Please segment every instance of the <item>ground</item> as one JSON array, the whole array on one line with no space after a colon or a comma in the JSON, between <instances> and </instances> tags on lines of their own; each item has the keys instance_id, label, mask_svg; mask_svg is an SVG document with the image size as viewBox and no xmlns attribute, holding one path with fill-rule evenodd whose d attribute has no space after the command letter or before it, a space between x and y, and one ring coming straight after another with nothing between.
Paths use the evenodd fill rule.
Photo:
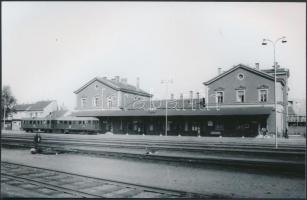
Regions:
<instances>
[{"instance_id":1,"label":"ground","mask_svg":"<svg viewBox=\"0 0 307 200\"><path fill-rule=\"evenodd\" d=\"M211 168L202 168L147 162L102 158L87 156L66 154L52 155L30 154L30 150L10 150L2 148L1 153L2 161L6 161L23 164L69 172L95 177L121 181L125 182L186 191L207 194L221 194L234 197L261 198L305 198L305 179L301 178L256 174L237 171L223 170Z\"/></svg>"}]
</instances>

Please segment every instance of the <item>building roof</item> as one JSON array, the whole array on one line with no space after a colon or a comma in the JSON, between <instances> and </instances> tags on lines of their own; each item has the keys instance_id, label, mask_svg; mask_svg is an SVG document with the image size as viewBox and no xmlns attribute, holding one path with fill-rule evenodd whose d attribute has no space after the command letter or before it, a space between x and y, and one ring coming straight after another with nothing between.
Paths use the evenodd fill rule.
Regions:
<instances>
[{"instance_id":1,"label":"building roof","mask_svg":"<svg viewBox=\"0 0 307 200\"><path fill-rule=\"evenodd\" d=\"M258 75L268 79L274 81L274 76L272 76L269 74L264 72L264 70L258 70L247 66L242 64L240 64L233 67L226 71L215 77L206 82L203 82L204 85L208 85L216 81L232 72L239 68L241 68ZM283 83L283 79L278 79L276 80Z\"/></svg>"},{"instance_id":2,"label":"building roof","mask_svg":"<svg viewBox=\"0 0 307 200\"><path fill-rule=\"evenodd\" d=\"M16 105L12 108L16 111L25 111L29 108L31 108L29 107L33 104L18 104Z\"/></svg>"},{"instance_id":3,"label":"building roof","mask_svg":"<svg viewBox=\"0 0 307 200\"><path fill-rule=\"evenodd\" d=\"M124 107L127 110L144 109L146 110L152 108L165 109L166 107L166 100L164 99L160 99L162 100L150 100L152 101L146 100L137 100L129 104ZM168 108L172 108L176 107L177 109L188 108L186 109L192 108L192 103L191 103L193 100L193 108L198 108L196 107L202 106L202 99L193 99L191 102L191 99L172 99L174 100L168 99L168 103L167 104Z\"/></svg>"},{"instance_id":4,"label":"building roof","mask_svg":"<svg viewBox=\"0 0 307 200\"><path fill-rule=\"evenodd\" d=\"M143 90L139 89L132 85L118 81L110 80L106 78L96 77L95 77L80 88L78 90L74 91L74 93L78 93L94 82L97 81L115 90L139 95L144 96L150 97L152 95Z\"/></svg>"},{"instance_id":5,"label":"building roof","mask_svg":"<svg viewBox=\"0 0 307 200\"><path fill-rule=\"evenodd\" d=\"M98 121L98 118L94 117L78 117L72 116L68 116L66 117L61 117L57 118L57 120L68 121L76 121L89 120L93 120Z\"/></svg>"},{"instance_id":6,"label":"building roof","mask_svg":"<svg viewBox=\"0 0 307 200\"><path fill-rule=\"evenodd\" d=\"M45 117L45 118L50 119L57 119L57 118L65 116L65 114L69 111L67 110L56 110L58 111L54 111L50 113L50 114Z\"/></svg>"},{"instance_id":7,"label":"building roof","mask_svg":"<svg viewBox=\"0 0 307 200\"><path fill-rule=\"evenodd\" d=\"M31 104L19 104L14 106L15 111L43 111L45 107L46 107L52 102L54 101L38 101L38 102Z\"/></svg>"},{"instance_id":8,"label":"building roof","mask_svg":"<svg viewBox=\"0 0 307 200\"><path fill-rule=\"evenodd\" d=\"M168 116L224 116L224 115L228 116L241 115L239 116L254 115L269 115L272 111L272 107L228 107L224 108L221 108L218 110L214 108L210 108L210 110L202 109L203 110L197 109L198 110L186 109L185 110L179 109L180 110L172 109L168 109ZM107 110L101 111L103 110L89 111L80 111L71 114L75 116L81 116L102 117L119 116L117 117L138 116L165 116L165 109L158 109L154 111L146 110L125 110L127 111L119 110Z\"/></svg>"},{"instance_id":9,"label":"building roof","mask_svg":"<svg viewBox=\"0 0 307 200\"><path fill-rule=\"evenodd\" d=\"M31 105L29 109L27 110L32 111L40 111L44 110L45 106L46 107L51 103L53 102L51 101L39 101Z\"/></svg>"}]
</instances>

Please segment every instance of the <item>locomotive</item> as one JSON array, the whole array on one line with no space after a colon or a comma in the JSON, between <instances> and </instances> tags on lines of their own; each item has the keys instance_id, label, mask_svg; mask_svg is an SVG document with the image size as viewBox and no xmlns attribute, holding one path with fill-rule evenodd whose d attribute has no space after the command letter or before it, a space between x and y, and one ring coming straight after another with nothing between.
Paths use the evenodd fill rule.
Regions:
<instances>
[{"instance_id":1,"label":"locomotive","mask_svg":"<svg viewBox=\"0 0 307 200\"><path fill-rule=\"evenodd\" d=\"M21 123L21 128L27 132L35 132L40 131L48 133L87 133L89 134L98 133L100 129L99 128L99 121L97 118L93 117L80 117L68 116L66 117L60 117L55 119L39 118L31 118L23 119Z\"/></svg>"}]
</instances>

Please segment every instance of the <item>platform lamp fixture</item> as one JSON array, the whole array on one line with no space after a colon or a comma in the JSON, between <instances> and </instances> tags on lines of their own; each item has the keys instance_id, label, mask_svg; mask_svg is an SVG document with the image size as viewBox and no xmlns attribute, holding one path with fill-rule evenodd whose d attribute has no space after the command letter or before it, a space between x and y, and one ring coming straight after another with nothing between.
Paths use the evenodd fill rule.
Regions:
<instances>
[{"instance_id":1,"label":"platform lamp fixture","mask_svg":"<svg viewBox=\"0 0 307 200\"><path fill-rule=\"evenodd\" d=\"M166 92L165 105L166 103L165 107L166 105L165 110L165 136L167 136L168 121L167 117L168 111L168 107L167 103L168 105L168 99L167 101L168 95L168 85L169 83L173 83L173 80L163 80L162 79L161 84L165 84L166 86Z\"/></svg>"},{"instance_id":2,"label":"platform lamp fixture","mask_svg":"<svg viewBox=\"0 0 307 200\"><path fill-rule=\"evenodd\" d=\"M274 96L275 104L274 108L275 106L275 148L278 148L277 139L277 104L276 85L277 87L276 80L276 67L277 69L276 60L276 45L280 40L282 44L283 43L286 43L287 41L285 36L284 36L277 39L273 42L272 40L268 39L263 39L262 44L263 45L267 45L269 41L273 45L274 61L274 91L275 95Z\"/></svg>"}]
</instances>

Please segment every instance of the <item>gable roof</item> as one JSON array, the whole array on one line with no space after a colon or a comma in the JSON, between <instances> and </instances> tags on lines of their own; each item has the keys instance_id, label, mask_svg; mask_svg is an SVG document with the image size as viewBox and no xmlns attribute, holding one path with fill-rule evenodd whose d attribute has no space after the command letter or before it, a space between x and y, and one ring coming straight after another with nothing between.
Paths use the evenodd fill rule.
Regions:
<instances>
[{"instance_id":1,"label":"gable roof","mask_svg":"<svg viewBox=\"0 0 307 200\"><path fill-rule=\"evenodd\" d=\"M115 81L107 79L108 78L95 77L80 88L73 93L77 94L84 89L90 85L94 82L97 81L115 90L139 95L144 96L150 97L152 95L148 93L143 90L139 89L132 85L125 83Z\"/></svg>"},{"instance_id":2,"label":"gable roof","mask_svg":"<svg viewBox=\"0 0 307 200\"><path fill-rule=\"evenodd\" d=\"M274 81L274 76L272 76L262 71L254 69L250 67L246 66L242 64L238 64L240 65L235 66L232 68L228 70L213 78L206 82L203 82L204 85L208 85L218 80L223 77L240 68L243 69L268 79ZM279 79L277 79L277 81L282 81Z\"/></svg>"},{"instance_id":3,"label":"gable roof","mask_svg":"<svg viewBox=\"0 0 307 200\"><path fill-rule=\"evenodd\" d=\"M14 106L15 111L43 111L45 107L46 107L53 101L38 101L38 102L31 104L19 104Z\"/></svg>"},{"instance_id":4,"label":"gable roof","mask_svg":"<svg viewBox=\"0 0 307 200\"><path fill-rule=\"evenodd\" d=\"M31 111L40 111L44 110L44 108L48 106L52 101L39 101L34 104L32 104L28 110Z\"/></svg>"},{"instance_id":5,"label":"gable roof","mask_svg":"<svg viewBox=\"0 0 307 200\"><path fill-rule=\"evenodd\" d=\"M25 111L29 108L31 108L29 107L33 104L18 104L16 105L12 108L16 111Z\"/></svg>"}]
</instances>

